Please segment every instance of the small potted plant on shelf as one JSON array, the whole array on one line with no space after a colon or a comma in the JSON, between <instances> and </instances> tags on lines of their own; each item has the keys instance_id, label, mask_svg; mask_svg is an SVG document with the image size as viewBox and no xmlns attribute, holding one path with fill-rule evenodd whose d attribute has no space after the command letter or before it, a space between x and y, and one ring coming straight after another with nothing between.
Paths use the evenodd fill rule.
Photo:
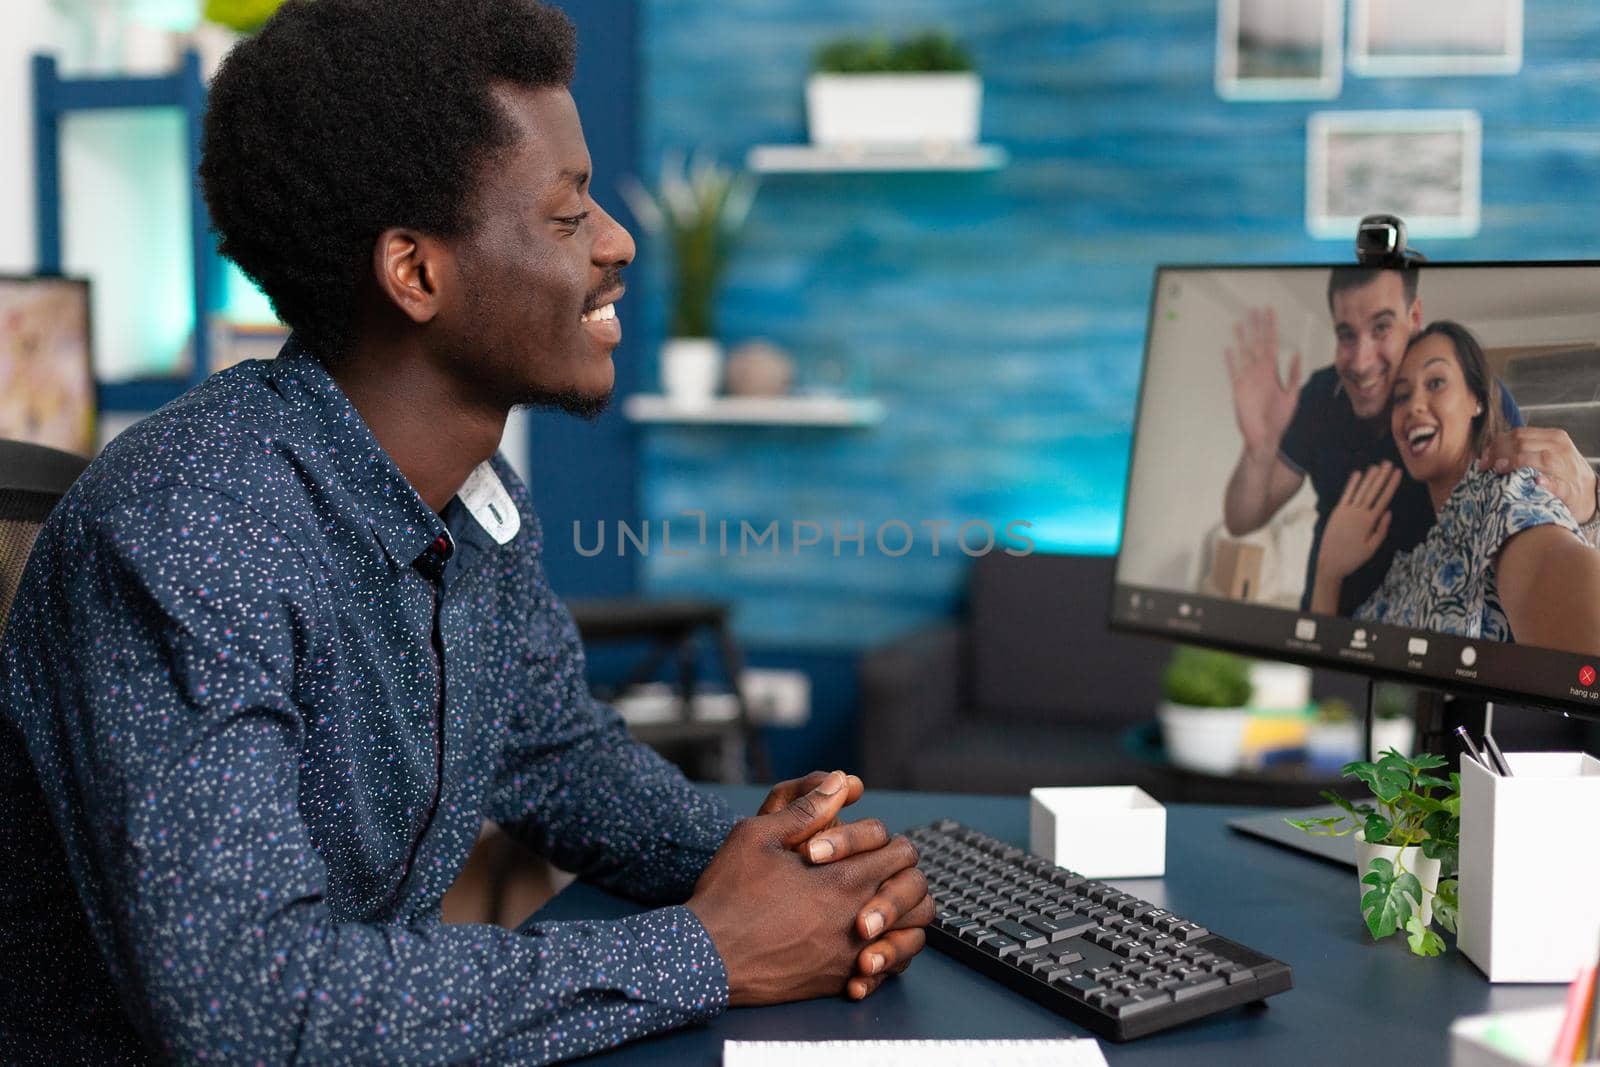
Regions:
<instances>
[{"instance_id":1,"label":"small potted plant on shelf","mask_svg":"<svg viewBox=\"0 0 1600 1067\"><path fill-rule=\"evenodd\" d=\"M663 393L685 403L704 404L715 394L721 378L722 352L714 321L719 287L756 194L756 181L750 174L723 167L708 156L697 155L691 163L680 154L669 153L663 159L658 188L653 192L629 176L619 184L623 196L644 231L666 239L671 263L671 323L661 354L660 376Z\"/></svg>"},{"instance_id":2,"label":"small potted plant on shelf","mask_svg":"<svg viewBox=\"0 0 1600 1067\"><path fill-rule=\"evenodd\" d=\"M849 37L832 40L818 49L806 90L808 131L813 144L855 149L920 147L934 153L977 141L983 88L969 52L947 32L928 32L893 43L884 38Z\"/></svg>"},{"instance_id":3,"label":"small potted plant on shelf","mask_svg":"<svg viewBox=\"0 0 1600 1067\"><path fill-rule=\"evenodd\" d=\"M1370 758L1392 749L1403 755L1409 755L1415 740L1414 689L1394 683L1377 683L1372 701L1372 751L1366 755Z\"/></svg>"},{"instance_id":4,"label":"small potted plant on shelf","mask_svg":"<svg viewBox=\"0 0 1600 1067\"><path fill-rule=\"evenodd\" d=\"M1307 732L1306 745L1306 761L1313 767L1327 772L1363 755L1364 731L1349 703L1339 698L1330 698L1317 703Z\"/></svg>"},{"instance_id":5,"label":"small potted plant on shelf","mask_svg":"<svg viewBox=\"0 0 1600 1067\"><path fill-rule=\"evenodd\" d=\"M203 0L202 19L191 35L193 45L200 55L203 74L207 81L214 75L222 60L240 38L254 33L266 23L282 4L284 0Z\"/></svg>"},{"instance_id":6,"label":"small potted plant on shelf","mask_svg":"<svg viewBox=\"0 0 1600 1067\"><path fill-rule=\"evenodd\" d=\"M1341 774L1364 781L1376 802L1357 804L1328 790L1321 795L1344 810L1344 814L1332 817L1285 821L1309 833L1330 836L1356 835L1357 869L1361 887L1361 911L1373 940L1381 940L1403 930L1412 953L1431 957L1444 951L1444 940L1431 928L1434 922L1453 934L1458 906L1456 870L1459 842L1460 776L1452 772L1447 781L1428 772L1447 765L1446 758L1425 753L1410 759L1391 749L1376 760L1347 763Z\"/></svg>"},{"instance_id":7,"label":"small potted plant on shelf","mask_svg":"<svg viewBox=\"0 0 1600 1067\"><path fill-rule=\"evenodd\" d=\"M1250 677L1251 660L1229 653L1179 645L1162 676L1163 702L1158 711L1167 756L1177 767L1223 775L1234 773L1241 763L1253 689Z\"/></svg>"}]
</instances>

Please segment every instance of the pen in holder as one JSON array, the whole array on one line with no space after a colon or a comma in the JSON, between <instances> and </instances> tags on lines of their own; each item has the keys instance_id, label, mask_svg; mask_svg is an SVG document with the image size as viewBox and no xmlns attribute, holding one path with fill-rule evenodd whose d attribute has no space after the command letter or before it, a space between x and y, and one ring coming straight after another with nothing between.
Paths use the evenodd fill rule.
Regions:
<instances>
[{"instance_id":1,"label":"pen in holder","mask_svg":"<svg viewBox=\"0 0 1600 1067\"><path fill-rule=\"evenodd\" d=\"M1461 760L1458 947L1493 982L1571 982L1581 969L1594 963L1593 951L1600 934L1600 848L1593 843L1593 829L1600 825L1600 760L1580 752L1506 754L1513 777L1498 776L1469 758Z\"/></svg>"}]
</instances>

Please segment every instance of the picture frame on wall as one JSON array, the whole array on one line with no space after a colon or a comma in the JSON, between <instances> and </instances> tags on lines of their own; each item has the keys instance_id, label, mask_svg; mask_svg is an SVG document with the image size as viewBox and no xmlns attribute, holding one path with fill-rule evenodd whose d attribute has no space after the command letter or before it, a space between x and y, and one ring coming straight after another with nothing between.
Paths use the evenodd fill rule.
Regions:
<instances>
[{"instance_id":1,"label":"picture frame on wall","mask_svg":"<svg viewBox=\"0 0 1600 1067\"><path fill-rule=\"evenodd\" d=\"M1519 72L1522 64L1524 0L1350 0L1350 66L1355 73L1365 76L1511 75Z\"/></svg>"},{"instance_id":2,"label":"picture frame on wall","mask_svg":"<svg viewBox=\"0 0 1600 1067\"><path fill-rule=\"evenodd\" d=\"M1314 112L1308 121L1306 226L1313 237L1350 240L1361 217L1379 212L1400 215L1413 237L1469 237L1479 232L1481 208L1481 116L1473 110L1398 110L1386 111Z\"/></svg>"},{"instance_id":3,"label":"picture frame on wall","mask_svg":"<svg viewBox=\"0 0 1600 1067\"><path fill-rule=\"evenodd\" d=\"M1344 0L1218 0L1217 28L1216 87L1220 97L1230 100L1336 99L1342 89Z\"/></svg>"}]
</instances>

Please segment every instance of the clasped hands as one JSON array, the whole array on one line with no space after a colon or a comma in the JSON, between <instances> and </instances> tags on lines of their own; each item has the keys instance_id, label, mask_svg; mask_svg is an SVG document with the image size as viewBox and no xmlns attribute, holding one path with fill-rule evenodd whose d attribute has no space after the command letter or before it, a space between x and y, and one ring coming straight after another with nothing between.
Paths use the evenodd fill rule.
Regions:
<instances>
[{"instance_id":1,"label":"clasped hands","mask_svg":"<svg viewBox=\"0 0 1600 1067\"><path fill-rule=\"evenodd\" d=\"M933 919L935 909L913 845L903 836L891 837L881 820L840 821L839 813L863 794L862 780L841 771L819 772L775 785L754 818L741 820L708 865L687 904L705 926L728 971L731 1006L767 1004L843 993L854 1000L867 996L890 975L902 972L925 943L924 927Z\"/></svg>"}]
</instances>

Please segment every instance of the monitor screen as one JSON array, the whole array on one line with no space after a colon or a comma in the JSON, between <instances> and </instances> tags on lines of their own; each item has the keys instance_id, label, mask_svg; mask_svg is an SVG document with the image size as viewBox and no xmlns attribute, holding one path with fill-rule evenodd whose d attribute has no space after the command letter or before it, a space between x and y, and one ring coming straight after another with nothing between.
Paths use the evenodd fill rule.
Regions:
<instances>
[{"instance_id":1,"label":"monitor screen","mask_svg":"<svg viewBox=\"0 0 1600 1067\"><path fill-rule=\"evenodd\" d=\"M1346 267L1163 267L1156 273L1111 615L1115 627L1524 703L1600 714L1600 553L1582 522L1596 512L1590 470L1600 465L1600 263L1430 264L1404 272ZM1514 455L1502 470L1479 459Z\"/></svg>"},{"instance_id":2,"label":"monitor screen","mask_svg":"<svg viewBox=\"0 0 1600 1067\"><path fill-rule=\"evenodd\" d=\"M90 343L89 297L87 281L52 277L0 277L0 438L44 445L90 457L96 448L96 406Z\"/></svg>"}]
</instances>

